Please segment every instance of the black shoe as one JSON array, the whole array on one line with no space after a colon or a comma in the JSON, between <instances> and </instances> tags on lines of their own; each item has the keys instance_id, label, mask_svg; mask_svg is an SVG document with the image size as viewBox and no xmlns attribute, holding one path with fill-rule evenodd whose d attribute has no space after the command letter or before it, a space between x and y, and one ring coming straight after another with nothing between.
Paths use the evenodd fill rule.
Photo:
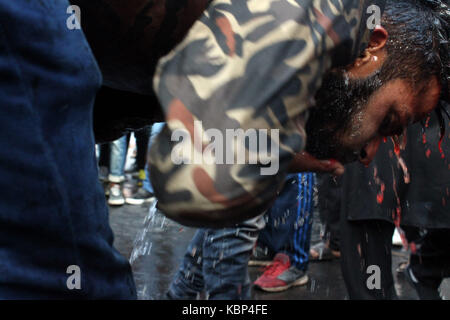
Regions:
<instances>
[{"instance_id":1,"label":"black shoe","mask_svg":"<svg viewBox=\"0 0 450 320\"><path fill-rule=\"evenodd\" d=\"M416 291L418 295L421 300L442 300L439 293L438 289L430 286L428 286L418 280L415 276L412 270L410 265L409 265L404 269L404 273L406 278L408 282Z\"/></svg>"},{"instance_id":2,"label":"black shoe","mask_svg":"<svg viewBox=\"0 0 450 320\"><path fill-rule=\"evenodd\" d=\"M147 191L142 188L139 188L137 192L130 196L125 198L125 200L127 204L136 205L140 205L151 201L154 197L153 193Z\"/></svg>"}]
</instances>

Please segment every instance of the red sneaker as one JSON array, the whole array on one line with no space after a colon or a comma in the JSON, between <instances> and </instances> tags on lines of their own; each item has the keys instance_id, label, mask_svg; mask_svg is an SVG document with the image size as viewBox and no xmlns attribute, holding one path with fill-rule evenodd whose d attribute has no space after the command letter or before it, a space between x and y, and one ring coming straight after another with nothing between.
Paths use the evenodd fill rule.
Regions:
<instances>
[{"instance_id":1,"label":"red sneaker","mask_svg":"<svg viewBox=\"0 0 450 320\"><path fill-rule=\"evenodd\" d=\"M291 287L296 286L303 285L307 283L309 279L305 272L296 268L295 266L291 266L289 258L286 254L278 253L275 257L272 264L266 267L264 273L253 283L256 287L264 291L271 292L278 292L286 290Z\"/></svg>"}]
</instances>

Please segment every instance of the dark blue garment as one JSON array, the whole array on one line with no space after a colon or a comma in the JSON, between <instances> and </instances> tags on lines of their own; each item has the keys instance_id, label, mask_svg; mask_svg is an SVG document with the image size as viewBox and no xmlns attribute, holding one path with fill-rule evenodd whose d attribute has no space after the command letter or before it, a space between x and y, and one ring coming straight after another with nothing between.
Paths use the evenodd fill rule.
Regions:
<instances>
[{"instance_id":1,"label":"dark blue garment","mask_svg":"<svg viewBox=\"0 0 450 320\"><path fill-rule=\"evenodd\" d=\"M108 222L108 212L97 174L92 123L93 102L101 81L100 72L81 30L69 30L65 22L69 16L66 12L69 5L68 0L37 1L20 0L0 0L0 298L8 299L23 298L136 298L135 288L129 264L113 247L113 235ZM66 272L69 265L78 265L81 270L81 290L69 290L66 283L69 276Z\"/></svg>"},{"instance_id":2,"label":"dark blue garment","mask_svg":"<svg viewBox=\"0 0 450 320\"><path fill-rule=\"evenodd\" d=\"M247 269L249 259L256 240L260 246L266 247L274 254L281 252L288 254L292 265L303 271L307 271L312 222L315 175L311 173L289 175L283 188L273 205L264 216L260 216L246 221L234 227L221 229L199 229L192 240L186 252L181 265L170 286L167 296L173 299L189 300L198 298L200 293L205 291L209 299L227 299L242 300L250 299L250 282ZM264 229L264 219L269 221Z\"/></svg>"},{"instance_id":3,"label":"dark blue garment","mask_svg":"<svg viewBox=\"0 0 450 320\"><path fill-rule=\"evenodd\" d=\"M271 208L267 211L266 215L267 223L265 228L260 232L258 240L258 245L266 248L273 254L281 252L286 253L290 258L291 264L296 266L300 270L306 271L308 266L310 241L313 218L313 200L315 181L315 174L311 173L305 173L301 174L292 174L288 176L285 185Z\"/></svg>"},{"instance_id":4,"label":"dark blue garment","mask_svg":"<svg viewBox=\"0 0 450 320\"><path fill-rule=\"evenodd\" d=\"M171 284L168 292L171 299L186 300L192 300L198 298L203 291L209 300L251 300L251 284L248 272L248 262L253 248L257 240L258 233L264 226L264 220L263 215L238 224L234 227L219 229L199 229L190 243L188 247L180 267Z\"/></svg>"}]
</instances>

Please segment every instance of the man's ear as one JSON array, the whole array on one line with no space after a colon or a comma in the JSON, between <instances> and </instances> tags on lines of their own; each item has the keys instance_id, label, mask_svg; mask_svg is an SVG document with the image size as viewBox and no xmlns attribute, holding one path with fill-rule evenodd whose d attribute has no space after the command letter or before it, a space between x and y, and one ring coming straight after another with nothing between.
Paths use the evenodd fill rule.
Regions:
<instances>
[{"instance_id":1,"label":"man's ear","mask_svg":"<svg viewBox=\"0 0 450 320\"><path fill-rule=\"evenodd\" d=\"M366 50L368 51L372 54L384 48L388 39L388 33L385 28L381 26L377 26L373 31L370 39L368 47Z\"/></svg>"},{"instance_id":2,"label":"man's ear","mask_svg":"<svg viewBox=\"0 0 450 320\"><path fill-rule=\"evenodd\" d=\"M352 67L360 68L368 63L373 60L376 62L378 60L383 56L382 52L387 42L388 38L388 33L385 28L381 26L377 26L373 31L367 48L364 52L363 55L356 59Z\"/></svg>"}]
</instances>

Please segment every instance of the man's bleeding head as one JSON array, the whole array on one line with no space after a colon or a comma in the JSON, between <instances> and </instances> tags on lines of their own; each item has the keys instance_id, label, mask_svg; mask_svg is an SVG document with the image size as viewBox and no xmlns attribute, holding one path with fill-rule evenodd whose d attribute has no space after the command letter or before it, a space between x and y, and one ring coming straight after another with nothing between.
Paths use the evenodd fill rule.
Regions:
<instances>
[{"instance_id":1,"label":"man's bleeding head","mask_svg":"<svg viewBox=\"0 0 450 320\"><path fill-rule=\"evenodd\" d=\"M442 108L449 99L449 38L450 8L441 1L419 0L388 0L382 19L382 24L373 31L368 47L353 64L344 68L331 70L324 78L322 85L316 95L316 106L312 111L306 127L308 136L307 151L319 158L335 158L344 163L359 159L364 163L368 163L373 159L382 137L400 135L408 124L419 121L437 107Z\"/></svg>"}]
</instances>

